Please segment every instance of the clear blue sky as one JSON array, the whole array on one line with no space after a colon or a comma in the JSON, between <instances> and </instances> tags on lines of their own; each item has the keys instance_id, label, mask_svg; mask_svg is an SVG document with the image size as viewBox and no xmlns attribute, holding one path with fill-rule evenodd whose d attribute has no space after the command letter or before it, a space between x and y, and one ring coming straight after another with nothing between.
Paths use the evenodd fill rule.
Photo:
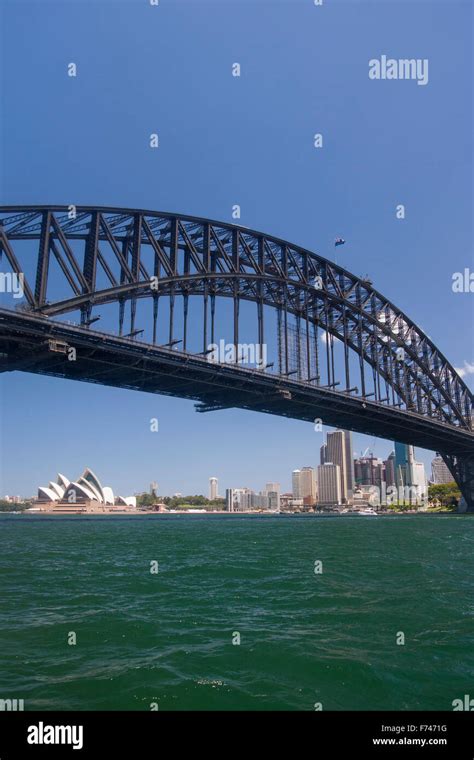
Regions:
<instances>
[{"instance_id":1,"label":"clear blue sky","mask_svg":"<svg viewBox=\"0 0 474 760\"><path fill-rule=\"evenodd\" d=\"M321 8L309 0L254 1L161 0L157 8L147 1L33 2L3 0L1 22L2 69L0 199L3 204L101 204L171 211L231 221L232 204L241 204L243 224L332 256L334 237L342 235L348 243L337 251L340 262L356 274L369 274L376 287L399 306L427 332L455 366L474 365L473 294L451 292L452 273L474 266L472 244L472 4L468 2L342 2L326 0ZM276 480L289 489L292 468L317 464L322 435L305 423L236 410L198 416L191 402L19 373L1 377L3 432L1 493L31 494L60 471L73 478L87 465L118 492L129 494L158 481L161 492L207 493L208 476L217 475L221 491L227 486L262 487L266 480ZM429 58L429 84L420 87L415 81L370 81L367 62L384 54L394 58ZM385 457L393 445L375 439L374 453ZM355 451L371 446L374 440L355 435ZM152 151L147 144L153 131L160 135L160 148ZM150 417L159 417L160 433L149 433ZM406 205L406 220L396 220L395 206ZM314 133L323 133L324 148L313 148ZM66 76L69 62L77 63L77 78ZM233 62L242 64L241 78L230 75ZM432 454L416 451L428 463ZM472 388L473 373L464 376Z\"/></svg>"}]
</instances>

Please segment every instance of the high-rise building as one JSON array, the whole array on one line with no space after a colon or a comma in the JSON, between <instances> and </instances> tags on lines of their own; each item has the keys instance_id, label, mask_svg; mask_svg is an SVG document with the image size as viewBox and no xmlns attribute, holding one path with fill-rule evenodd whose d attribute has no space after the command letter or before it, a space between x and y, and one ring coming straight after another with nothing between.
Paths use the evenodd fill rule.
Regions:
<instances>
[{"instance_id":1,"label":"high-rise building","mask_svg":"<svg viewBox=\"0 0 474 760\"><path fill-rule=\"evenodd\" d=\"M427 492L427 481L424 464L422 462L414 461L412 469L412 488L416 489L416 496L420 498L425 496Z\"/></svg>"},{"instance_id":2,"label":"high-rise building","mask_svg":"<svg viewBox=\"0 0 474 760\"><path fill-rule=\"evenodd\" d=\"M337 505L341 503L341 477L340 468L337 464L326 463L326 464L318 466L317 470L318 488L318 503L323 504Z\"/></svg>"},{"instance_id":3,"label":"high-rise building","mask_svg":"<svg viewBox=\"0 0 474 760\"><path fill-rule=\"evenodd\" d=\"M395 451L392 451L387 459L384 463L385 465L385 475L387 487L391 487L396 485L395 472Z\"/></svg>"},{"instance_id":4,"label":"high-rise building","mask_svg":"<svg viewBox=\"0 0 474 760\"><path fill-rule=\"evenodd\" d=\"M252 508L252 496L256 494L251 489L247 488L231 488L226 490L226 507L227 511L232 512Z\"/></svg>"},{"instance_id":5,"label":"high-rise building","mask_svg":"<svg viewBox=\"0 0 474 760\"><path fill-rule=\"evenodd\" d=\"M300 476L301 484L301 497L304 499L308 499L311 503L315 502L317 494L316 478L315 471L312 467L307 466L302 468Z\"/></svg>"},{"instance_id":6,"label":"high-rise building","mask_svg":"<svg viewBox=\"0 0 474 760\"><path fill-rule=\"evenodd\" d=\"M263 492L267 495L268 501L268 509L280 511L280 493L281 489L280 484L281 483L271 482L266 483L265 492Z\"/></svg>"},{"instance_id":7,"label":"high-rise building","mask_svg":"<svg viewBox=\"0 0 474 760\"><path fill-rule=\"evenodd\" d=\"M351 501L353 494L355 482L353 449L352 440L352 435L351 431L344 430L345 443L345 447L346 469L345 474L347 493L347 500Z\"/></svg>"},{"instance_id":8,"label":"high-rise building","mask_svg":"<svg viewBox=\"0 0 474 760\"><path fill-rule=\"evenodd\" d=\"M331 463L339 466L340 477L341 481L341 498L344 504L348 499L348 491L347 482L348 484L347 471L346 449L345 430L339 430L327 434L327 440L326 463Z\"/></svg>"},{"instance_id":9,"label":"high-rise building","mask_svg":"<svg viewBox=\"0 0 474 760\"><path fill-rule=\"evenodd\" d=\"M354 463L355 475L355 481L357 485L371 485L376 486L380 489L382 488L382 484L385 480L385 467L383 461L373 456L357 458Z\"/></svg>"},{"instance_id":10,"label":"high-rise building","mask_svg":"<svg viewBox=\"0 0 474 760\"><path fill-rule=\"evenodd\" d=\"M320 464L322 465L326 463L327 451L327 446L328 445L324 444L320 447Z\"/></svg>"},{"instance_id":11,"label":"high-rise building","mask_svg":"<svg viewBox=\"0 0 474 760\"><path fill-rule=\"evenodd\" d=\"M411 486L413 478L412 471L412 466L414 459L414 454L413 447L399 442L395 442L395 486L400 487Z\"/></svg>"},{"instance_id":12,"label":"high-rise building","mask_svg":"<svg viewBox=\"0 0 474 760\"><path fill-rule=\"evenodd\" d=\"M269 509L277 511L280 509L280 491L262 491L258 493L248 488L231 488L226 490L226 509L231 512L242 511Z\"/></svg>"},{"instance_id":13,"label":"high-rise building","mask_svg":"<svg viewBox=\"0 0 474 760\"><path fill-rule=\"evenodd\" d=\"M435 457L431 462L432 480L433 484L443 484L452 483L454 479L453 476L442 458L438 453Z\"/></svg>"},{"instance_id":14,"label":"high-rise building","mask_svg":"<svg viewBox=\"0 0 474 760\"><path fill-rule=\"evenodd\" d=\"M280 493L281 489L280 483L272 482L268 482L267 484L266 482L265 490L268 492L276 492Z\"/></svg>"},{"instance_id":15,"label":"high-rise building","mask_svg":"<svg viewBox=\"0 0 474 760\"><path fill-rule=\"evenodd\" d=\"M230 488L226 489L226 507L227 511L231 512L235 511L234 508L236 504L236 500L234 492L234 489Z\"/></svg>"},{"instance_id":16,"label":"high-rise building","mask_svg":"<svg viewBox=\"0 0 474 760\"><path fill-rule=\"evenodd\" d=\"M311 503L315 503L317 491L316 486L315 470L311 467L304 467L300 470L294 470L292 474L292 487L293 497L299 499L306 499Z\"/></svg>"},{"instance_id":17,"label":"high-rise building","mask_svg":"<svg viewBox=\"0 0 474 760\"><path fill-rule=\"evenodd\" d=\"M281 505L281 500L280 491L267 491L266 494L268 501L268 509L278 511L280 511Z\"/></svg>"},{"instance_id":18,"label":"high-rise building","mask_svg":"<svg viewBox=\"0 0 474 760\"><path fill-rule=\"evenodd\" d=\"M408 488L413 489L416 493L409 496L410 500L414 494L418 498L426 494L426 477L424 464L415 460L414 446L395 442L395 485L399 488Z\"/></svg>"},{"instance_id":19,"label":"high-rise building","mask_svg":"<svg viewBox=\"0 0 474 760\"><path fill-rule=\"evenodd\" d=\"M212 477L210 478L209 479L209 500L216 500L218 497L218 480L216 477Z\"/></svg>"},{"instance_id":20,"label":"high-rise building","mask_svg":"<svg viewBox=\"0 0 474 760\"><path fill-rule=\"evenodd\" d=\"M301 483L300 478L301 472L298 468L292 472L292 493L294 498L301 498Z\"/></svg>"}]
</instances>

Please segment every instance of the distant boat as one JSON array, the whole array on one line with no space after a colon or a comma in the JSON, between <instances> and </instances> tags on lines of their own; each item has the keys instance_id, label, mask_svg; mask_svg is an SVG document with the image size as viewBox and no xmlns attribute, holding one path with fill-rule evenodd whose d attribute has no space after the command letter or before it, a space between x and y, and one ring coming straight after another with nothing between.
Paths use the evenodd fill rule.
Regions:
<instances>
[{"instance_id":1,"label":"distant boat","mask_svg":"<svg viewBox=\"0 0 474 760\"><path fill-rule=\"evenodd\" d=\"M361 516L377 516L377 512L371 507L367 507L369 508L360 509L356 514L360 515Z\"/></svg>"}]
</instances>

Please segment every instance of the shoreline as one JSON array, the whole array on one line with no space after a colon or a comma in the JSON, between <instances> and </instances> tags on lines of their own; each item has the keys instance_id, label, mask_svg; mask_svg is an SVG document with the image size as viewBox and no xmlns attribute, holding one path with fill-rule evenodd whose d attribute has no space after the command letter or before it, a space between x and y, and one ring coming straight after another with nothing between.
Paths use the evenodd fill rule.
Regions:
<instances>
[{"instance_id":1,"label":"shoreline","mask_svg":"<svg viewBox=\"0 0 474 760\"><path fill-rule=\"evenodd\" d=\"M184 511L180 512L126 511L95 511L73 512L59 512L52 510L32 511L28 510L18 511L0 511L0 516L53 517L71 517L76 518L93 517L126 517L130 518L147 517L169 517L196 516L200 517L219 516L235 517L244 516L270 518L274 517L329 518L327 517L342 518L365 517L420 516L444 516L449 515L464 516L472 513L445 511L434 512L428 511L419 512L402 510L398 511L394 510L369 514L360 513L318 512L262 512L248 511L230 512L224 511L194 512Z\"/></svg>"}]
</instances>

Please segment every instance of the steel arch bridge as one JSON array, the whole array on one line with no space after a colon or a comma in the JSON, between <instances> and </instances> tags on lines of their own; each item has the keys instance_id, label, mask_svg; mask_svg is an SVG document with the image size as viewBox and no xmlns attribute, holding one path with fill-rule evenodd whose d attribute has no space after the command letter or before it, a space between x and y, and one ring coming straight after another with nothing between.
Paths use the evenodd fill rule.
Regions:
<instances>
[{"instance_id":1,"label":"steel arch bridge","mask_svg":"<svg viewBox=\"0 0 474 760\"><path fill-rule=\"evenodd\" d=\"M238 407L340 427L439 451L461 489L469 511L474 511L474 461L473 394L427 335L365 279L303 248L241 226L176 214L116 208L49 206L0 206L0 251L3 292L0 310L0 371L20 370L193 399L199 412ZM253 346L260 362L250 367L241 350ZM21 282L22 301L15 301L14 285ZM223 344L232 350L224 356L215 350ZM91 327L100 319L101 331Z\"/></svg>"}]
</instances>

